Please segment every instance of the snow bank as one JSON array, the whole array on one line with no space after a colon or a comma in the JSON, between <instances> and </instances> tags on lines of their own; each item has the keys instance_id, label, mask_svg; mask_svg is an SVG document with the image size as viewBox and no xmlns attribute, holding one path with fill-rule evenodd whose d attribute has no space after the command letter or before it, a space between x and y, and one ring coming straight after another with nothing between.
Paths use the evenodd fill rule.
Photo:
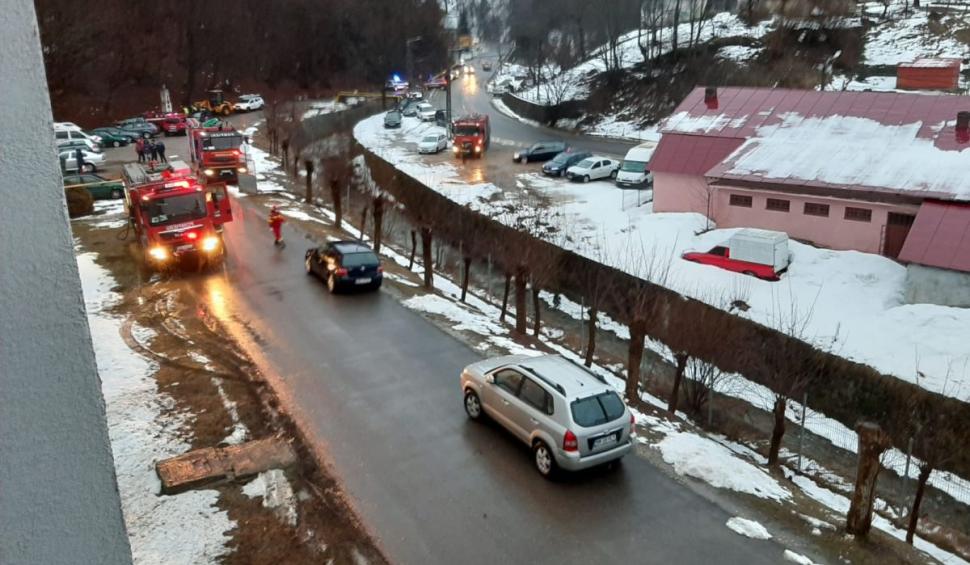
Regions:
<instances>
[{"instance_id":1,"label":"snow bank","mask_svg":"<svg viewBox=\"0 0 970 565\"><path fill-rule=\"evenodd\" d=\"M110 273L95 263L95 253L81 253L77 259L101 382L120 495L134 561L141 564L160 564L213 562L228 553L229 532L236 526L226 512L217 507L219 493L214 490L196 490L173 496L159 495L161 486L154 469L154 461L183 453L191 447L181 436L184 417L171 411L175 402L171 397L158 391L153 375L158 365L135 354L127 347L120 334L123 321L108 310L122 298L111 290L118 285Z\"/></svg>"},{"instance_id":2,"label":"snow bank","mask_svg":"<svg viewBox=\"0 0 970 565\"><path fill-rule=\"evenodd\" d=\"M759 522L738 517L732 517L727 521L726 526L733 531L739 534L750 538L762 540L772 539L772 535Z\"/></svg>"},{"instance_id":3,"label":"snow bank","mask_svg":"<svg viewBox=\"0 0 970 565\"><path fill-rule=\"evenodd\" d=\"M684 432L678 432L669 435L653 446L661 451L664 460L673 467L678 474L689 476L702 480L717 488L727 489L781 502L791 498L791 493L767 473L754 465L740 459L725 447L709 439L697 435Z\"/></svg>"},{"instance_id":4,"label":"snow bank","mask_svg":"<svg viewBox=\"0 0 970 565\"><path fill-rule=\"evenodd\" d=\"M296 496L289 481L281 469L271 469L260 474L242 488L243 494L251 498L262 498L262 506L273 510L277 517L286 524L290 526L296 526L298 517Z\"/></svg>"},{"instance_id":5,"label":"snow bank","mask_svg":"<svg viewBox=\"0 0 970 565\"><path fill-rule=\"evenodd\" d=\"M813 561L807 557L798 553L785 549L783 556L786 561L794 562L799 565L815 565Z\"/></svg>"}]
</instances>

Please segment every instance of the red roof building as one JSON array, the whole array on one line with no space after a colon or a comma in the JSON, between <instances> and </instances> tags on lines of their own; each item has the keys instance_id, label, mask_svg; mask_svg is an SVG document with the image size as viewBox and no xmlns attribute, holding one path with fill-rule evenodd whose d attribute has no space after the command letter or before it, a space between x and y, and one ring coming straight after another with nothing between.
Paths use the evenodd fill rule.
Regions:
<instances>
[{"instance_id":1,"label":"red roof building","mask_svg":"<svg viewBox=\"0 0 970 565\"><path fill-rule=\"evenodd\" d=\"M958 88L961 63L960 58L920 58L911 62L901 63L897 66L897 80L896 87L900 89L919 90L952 90Z\"/></svg>"},{"instance_id":2,"label":"red roof building","mask_svg":"<svg viewBox=\"0 0 970 565\"><path fill-rule=\"evenodd\" d=\"M720 227L754 227L784 231L792 237L835 249L852 249L898 257L911 230L921 233L939 217L924 202L970 202L970 99L962 96L874 92L831 92L754 88L696 88L662 125L662 137L649 166L654 176L654 211L659 212L695 212L707 215ZM900 258L950 269L970 270L968 263L952 259L940 260L934 250L908 253ZM945 215L950 226L963 221L970 227L970 207L954 206ZM951 226L939 234L954 233Z\"/></svg>"}]
</instances>

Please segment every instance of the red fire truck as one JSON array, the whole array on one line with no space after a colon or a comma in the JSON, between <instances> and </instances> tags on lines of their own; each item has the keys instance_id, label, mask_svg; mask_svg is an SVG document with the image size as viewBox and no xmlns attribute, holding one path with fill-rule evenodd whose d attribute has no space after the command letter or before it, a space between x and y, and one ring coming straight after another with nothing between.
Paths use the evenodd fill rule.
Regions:
<instances>
[{"instance_id":1,"label":"red fire truck","mask_svg":"<svg viewBox=\"0 0 970 565\"><path fill-rule=\"evenodd\" d=\"M468 156L481 157L490 144L490 124L488 115L475 114L459 118L454 120L452 129L454 137L453 142L453 151L455 155L464 158Z\"/></svg>"},{"instance_id":2,"label":"red fire truck","mask_svg":"<svg viewBox=\"0 0 970 565\"><path fill-rule=\"evenodd\" d=\"M220 264L224 256L224 248L221 234L224 224L232 220L232 212L225 183L201 184L187 164L181 161L173 161L161 167L151 168L141 163L129 163L123 166L123 178L125 186L125 202L130 224L143 251L145 266L155 269L170 267L190 259L199 269Z\"/></svg>"},{"instance_id":3,"label":"red fire truck","mask_svg":"<svg viewBox=\"0 0 970 565\"><path fill-rule=\"evenodd\" d=\"M189 150L191 159L201 177L205 177L206 181L223 181L235 184L238 180L237 174L248 172L245 155L243 149L244 137L242 133L234 129L232 125L221 121L211 121L200 124L197 120L189 119L187 129L190 146Z\"/></svg>"}]
</instances>

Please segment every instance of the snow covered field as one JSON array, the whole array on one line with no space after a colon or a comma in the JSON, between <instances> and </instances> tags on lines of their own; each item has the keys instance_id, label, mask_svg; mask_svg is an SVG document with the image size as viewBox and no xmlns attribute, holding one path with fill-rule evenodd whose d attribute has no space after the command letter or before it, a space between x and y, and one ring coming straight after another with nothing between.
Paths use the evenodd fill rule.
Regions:
<instances>
[{"instance_id":1,"label":"snow covered field","mask_svg":"<svg viewBox=\"0 0 970 565\"><path fill-rule=\"evenodd\" d=\"M679 255L688 250L706 250L727 239L736 230L715 230L697 235L707 227L707 219L697 214L653 214L650 204L637 206L637 193L617 189L608 183L574 184L527 173L518 176L518 190L482 183L470 186L460 180L455 164L425 164L412 145L425 131L406 119L403 130L386 131L379 116L358 123L354 133L358 140L408 174L449 197L509 225L516 225L517 218L536 215L526 207L538 200L528 194L540 194L556 204L543 212L557 231L548 238L559 245L646 279L645 259L655 255L670 268L663 285L723 309L734 300L743 300L751 309L739 314L779 330L794 322L805 322L803 339L933 391L970 401L970 338L970 310L930 305L909 305L902 302L906 268L881 256L850 251L833 251L790 242L794 263L780 282L768 282L682 260ZM510 203L517 212L509 214Z\"/></svg>"},{"instance_id":2,"label":"snow covered field","mask_svg":"<svg viewBox=\"0 0 970 565\"><path fill-rule=\"evenodd\" d=\"M216 490L194 490L174 496L160 495L160 483L153 468L156 460L184 453L190 446L180 435L184 417L172 411L174 400L158 390L153 375L158 365L134 353L119 335L124 320L110 313L110 308L121 299L112 289L118 285L112 275L96 263L96 253L80 253L77 259L106 408L107 420L124 515L135 564L185 564L214 562L228 552L229 532L236 526L226 512L216 506L219 494ZM150 329L135 327L132 331L139 340L151 341L153 333Z\"/></svg>"}]
</instances>

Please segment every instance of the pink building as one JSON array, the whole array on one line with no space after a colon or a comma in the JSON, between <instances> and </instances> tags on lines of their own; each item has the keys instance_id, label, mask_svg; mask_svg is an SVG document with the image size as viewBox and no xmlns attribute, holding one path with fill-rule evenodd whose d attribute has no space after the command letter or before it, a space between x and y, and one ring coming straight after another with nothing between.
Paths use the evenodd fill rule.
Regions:
<instances>
[{"instance_id":1,"label":"pink building","mask_svg":"<svg viewBox=\"0 0 970 565\"><path fill-rule=\"evenodd\" d=\"M662 126L663 136L649 165L654 177L654 212L698 212L711 218L718 227L757 227L787 232L791 237L828 248L860 250L940 268L970 271L970 204L970 180L970 98L963 96L865 92L827 92L757 88L698 88L691 92Z\"/></svg>"}]
</instances>

